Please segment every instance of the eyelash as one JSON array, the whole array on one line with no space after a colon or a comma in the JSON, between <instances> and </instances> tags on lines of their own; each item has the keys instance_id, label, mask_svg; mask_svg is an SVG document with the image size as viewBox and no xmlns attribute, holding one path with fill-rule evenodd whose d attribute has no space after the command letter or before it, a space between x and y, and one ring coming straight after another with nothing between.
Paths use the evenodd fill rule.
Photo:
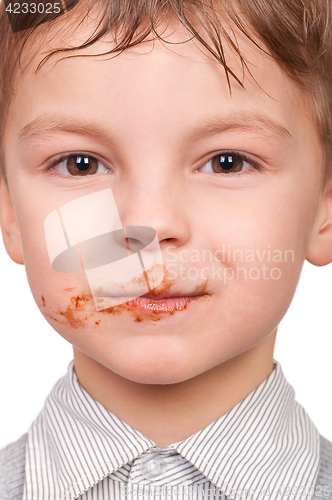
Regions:
<instances>
[{"instance_id":1,"label":"eyelash","mask_svg":"<svg viewBox=\"0 0 332 500\"><path fill-rule=\"evenodd\" d=\"M43 173L45 174L49 172L52 174L50 175L55 175L69 178L90 177L97 174L93 174L84 176L67 175L59 173L55 169L56 166L73 157L78 156L90 157L90 158L94 159L104 166L106 169L111 170L107 167L99 160L94 156L88 153L84 152L71 152L61 155L58 159L54 160L48 167L47 166Z\"/></svg>"},{"instance_id":2,"label":"eyelash","mask_svg":"<svg viewBox=\"0 0 332 500\"><path fill-rule=\"evenodd\" d=\"M207 161L204 164L201 168L205 166L211 161L216 158L220 156L236 156L242 160L250 165L250 168L245 169L238 172L231 172L227 173L223 172L210 172L220 176L224 176L230 177L242 175L251 174L256 171L261 172L262 168L257 162L250 158L245 154L239 152L235 150L225 150L220 152L212 157Z\"/></svg>"},{"instance_id":3,"label":"eyelash","mask_svg":"<svg viewBox=\"0 0 332 500\"><path fill-rule=\"evenodd\" d=\"M236 172L222 173L224 172L210 172L220 176L237 176L241 175L250 174L256 171L260 172L262 169L257 162L250 158L244 154L237 151L227 150L216 154L203 164L202 168L205 166L211 161L219 156L236 156L242 160L250 165L250 168ZM90 157L97 160L100 163L107 169L109 167L106 167L96 158L92 155L86 153L80 152L73 152L64 154L59 158L53 161L44 171L45 174L51 171L52 175L64 175L58 172L56 172L55 167L65 161L72 157L77 156L83 156ZM65 175L67 177L73 178L77 178L81 176L69 175ZM90 174L92 175L82 176L83 177L90 177L97 174Z\"/></svg>"}]
</instances>

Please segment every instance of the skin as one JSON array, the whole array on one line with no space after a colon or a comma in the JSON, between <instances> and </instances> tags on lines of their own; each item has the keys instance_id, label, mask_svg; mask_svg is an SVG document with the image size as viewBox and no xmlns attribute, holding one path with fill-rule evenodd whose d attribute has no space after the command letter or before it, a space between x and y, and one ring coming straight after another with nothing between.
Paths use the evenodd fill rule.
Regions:
<instances>
[{"instance_id":1,"label":"skin","mask_svg":"<svg viewBox=\"0 0 332 500\"><path fill-rule=\"evenodd\" d=\"M306 103L307 97L285 75L275 61L238 34L240 48L256 81L245 73L245 90L233 81L230 97L224 70L192 42L167 46L158 41L149 41L112 59L95 57L60 60L62 56L55 56L38 71L34 71L43 55L38 53L15 86L4 137L4 149L9 191L3 181L0 186L0 219L6 250L15 262L25 265L31 290L41 312L58 333L73 345L76 375L83 388L110 411L161 446L166 446L188 437L223 415L248 395L271 374L277 328L292 300L305 258L317 266L332 262L332 183L321 188L322 148ZM158 293L165 289L190 296L198 289L205 295L182 311L171 314L136 313L124 307L95 312L86 277L80 275L56 273L50 266L43 227L46 216L69 200L111 187L123 225L147 225L157 231L165 269L165 279L153 292ZM109 169L108 173L74 179L57 170L44 173L49 164L62 153L79 151L95 156ZM203 170L209 160L221 151L235 151L244 153L259 164L261 170L250 169L234 175ZM61 115L73 124L65 130L45 133L45 127L21 144L19 133L36 117L48 115ZM203 251L210 250L214 256L224 245L230 250L258 251L261 258L242 262L239 257L203 261ZM248 272L254 267L260 270L260 276L225 280L229 268L236 273L237 263ZM254 115L264 116L288 130L282 134L254 123ZM98 53L109 49L112 39L108 34L103 40L79 53ZM179 42L187 38L183 28L175 24L169 32L169 40ZM225 47L228 64L240 76L241 70L239 60ZM232 126L212 133L206 123L211 120L228 123ZM83 122L90 131L86 134L74 133L73 126ZM85 41L90 28L87 23L75 36ZM91 122L103 128L106 136L92 134ZM281 252L282 260L273 261L266 250ZM200 257L194 261L185 261L194 251ZM271 278L271 268L280 269L274 275L279 279ZM288 249L295 258L284 259ZM199 126L199 137L192 137Z\"/></svg>"}]
</instances>

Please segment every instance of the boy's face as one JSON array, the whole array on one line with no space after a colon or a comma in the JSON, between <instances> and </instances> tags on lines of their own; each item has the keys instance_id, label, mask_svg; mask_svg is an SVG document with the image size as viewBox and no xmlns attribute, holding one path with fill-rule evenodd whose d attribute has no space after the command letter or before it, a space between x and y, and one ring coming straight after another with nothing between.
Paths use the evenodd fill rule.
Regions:
<instances>
[{"instance_id":1,"label":"boy's face","mask_svg":"<svg viewBox=\"0 0 332 500\"><path fill-rule=\"evenodd\" d=\"M35 69L44 54L40 53L17 83L5 132L5 158L9 188L21 235L26 270L33 295L45 318L68 341L106 367L126 378L142 383L174 383L191 378L255 346L275 330L290 304L308 248L320 198L322 154L312 118L306 113L302 95L273 60L239 35L239 43L256 83L246 72L245 89L233 81L231 97L223 68L193 43L164 45L159 41L145 43L112 59L104 57L79 57L60 60L65 54L53 57L35 74ZM176 296L202 295L183 310L167 313L145 312L123 306L96 313L86 280L82 275L57 273L51 268L45 242L44 220L52 211L71 200L111 186L123 226L138 225L149 226L157 230L165 268L165 280L153 292L166 291ZM98 173L74 178L75 171L66 160L49 172L46 167L65 153L85 153L100 161ZM110 49L111 38L109 34L104 40L76 54L99 53ZM225 46L227 61L237 75L241 75L240 62ZM187 38L182 28L169 29L169 41L178 42ZM87 33L82 30L78 36L85 40ZM222 157L228 164L223 169Z\"/></svg>"}]
</instances>

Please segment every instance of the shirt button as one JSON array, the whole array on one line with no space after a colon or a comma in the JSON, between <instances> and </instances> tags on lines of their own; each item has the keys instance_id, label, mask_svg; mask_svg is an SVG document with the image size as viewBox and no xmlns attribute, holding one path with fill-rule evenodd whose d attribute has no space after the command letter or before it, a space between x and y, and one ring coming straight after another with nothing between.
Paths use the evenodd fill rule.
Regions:
<instances>
[{"instance_id":1,"label":"shirt button","mask_svg":"<svg viewBox=\"0 0 332 500\"><path fill-rule=\"evenodd\" d=\"M140 470L141 474L145 479L154 480L159 479L163 477L167 470L168 465L164 459L160 455L156 453L148 453L142 456Z\"/></svg>"}]
</instances>

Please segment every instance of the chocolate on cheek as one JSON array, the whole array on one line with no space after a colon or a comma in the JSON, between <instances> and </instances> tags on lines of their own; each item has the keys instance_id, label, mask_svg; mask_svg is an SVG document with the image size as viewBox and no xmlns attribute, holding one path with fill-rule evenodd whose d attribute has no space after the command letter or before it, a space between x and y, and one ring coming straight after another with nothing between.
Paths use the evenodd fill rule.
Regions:
<instances>
[{"instance_id":1,"label":"chocolate on cheek","mask_svg":"<svg viewBox=\"0 0 332 500\"><path fill-rule=\"evenodd\" d=\"M81 328L83 327L90 328L102 325L102 321L105 316L116 316L124 314L128 318L132 318L134 322L139 323L145 322L151 324L160 320L158 310L144 311L136 311L125 303L103 309L98 312L95 309L95 303L92 295L85 292L79 292L70 296L66 309L53 309L51 313L47 311L43 313L47 318L72 328ZM151 295L159 296L161 288L164 292L168 290L175 284L175 280L170 280L170 274L166 266L164 266L164 276L162 281L156 289L150 291ZM193 294L205 294L206 289L210 278L208 276L203 283L196 286ZM62 290L67 296L75 291L76 287L69 287ZM44 293L41 298L42 309L46 307L47 301ZM177 311L173 310L163 314L164 317L171 316ZM187 309L187 305L183 305L183 310ZM208 292L205 296L211 296Z\"/></svg>"},{"instance_id":2,"label":"chocolate on cheek","mask_svg":"<svg viewBox=\"0 0 332 500\"><path fill-rule=\"evenodd\" d=\"M51 313L47 311L43 312L44 315L48 318L59 323L64 324L73 328L84 327L87 323L88 319L94 315L93 313L89 313L86 311L84 311L84 305L88 303L91 299L85 294L83 293L79 295L75 295L70 298L70 301L65 310L59 309L55 310L53 309ZM42 303L45 308L46 306L46 302L43 294L42 296ZM68 289L64 289L64 292L68 293Z\"/></svg>"},{"instance_id":3,"label":"chocolate on cheek","mask_svg":"<svg viewBox=\"0 0 332 500\"><path fill-rule=\"evenodd\" d=\"M95 313L88 313L86 310L86 305L93 304L93 297L83 292L80 294L71 296L70 301L65 310L53 310L54 315L49 313L44 313L47 317L57 322L64 324L73 328L78 328L86 326L92 326L91 318L95 319L94 324L98 326L101 322L101 318L96 320L96 315L100 316L111 315L116 316L122 314L129 315L136 323L146 322L150 323L160 321L161 317L158 317L158 311L137 312L125 304L121 304L116 306L105 309ZM194 293L204 293L206 289L209 278L202 284L197 286ZM46 303L44 296L42 294L42 303L45 308ZM177 311L171 311L165 316L172 316ZM66 292L74 290L71 288L63 290ZM183 309L187 309L187 305L184 305Z\"/></svg>"},{"instance_id":4,"label":"chocolate on cheek","mask_svg":"<svg viewBox=\"0 0 332 500\"><path fill-rule=\"evenodd\" d=\"M95 325L100 325L101 319L96 320L97 314L99 318L101 315L111 315L116 316L125 313L129 314L135 322L140 322L144 321L149 322L153 322L160 321L160 317L156 317L156 311L152 311L144 314L134 311L124 303L95 313L88 313L86 310L86 305L94 302L92 297L84 293L70 297L70 301L65 310L60 309L52 311L52 314L48 312L44 313L46 317L59 323L64 324L72 328L91 327ZM43 294L41 298L43 307L46 307L46 302ZM170 312L169 315L175 314L174 312ZM93 324L92 318L95 320ZM66 292L68 289L64 289Z\"/></svg>"}]
</instances>

